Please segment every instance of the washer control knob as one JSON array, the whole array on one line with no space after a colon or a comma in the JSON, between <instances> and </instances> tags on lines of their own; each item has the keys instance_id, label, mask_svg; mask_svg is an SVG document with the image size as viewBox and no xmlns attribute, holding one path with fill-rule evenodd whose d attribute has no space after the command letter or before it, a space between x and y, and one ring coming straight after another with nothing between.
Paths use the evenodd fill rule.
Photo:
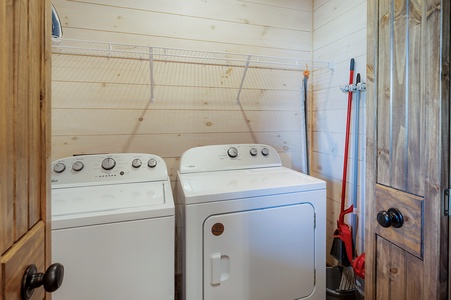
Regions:
<instances>
[{"instance_id":1,"label":"washer control knob","mask_svg":"<svg viewBox=\"0 0 451 300\"><path fill-rule=\"evenodd\" d=\"M238 150L234 147L232 147L228 149L227 153L229 157L234 158L238 156Z\"/></svg>"},{"instance_id":2,"label":"washer control knob","mask_svg":"<svg viewBox=\"0 0 451 300\"><path fill-rule=\"evenodd\" d=\"M132 167L137 168L141 167L142 163L140 159L134 159L132 162Z\"/></svg>"},{"instance_id":3,"label":"washer control knob","mask_svg":"<svg viewBox=\"0 0 451 300\"><path fill-rule=\"evenodd\" d=\"M149 159L148 164L149 167L152 168L156 167L157 163L157 162L154 158L150 158L152 159Z\"/></svg>"},{"instance_id":4,"label":"washer control knob","mask_svg":"<svg viewBox=\"0 0 451 300\"><path fill-rule=\"evenodd\" d=\"M84 167L84 164L80 161L76 161L72 166L72 168L73 170L79 172L77 171L81 171Z\"/></svg>"},{"instance_id":5,"label":"washer control knob","mask_svg":"<svg viewBox=\"0 0 451 300\"><path fill-rule=\"evenodd\" d=\"M102 162L102 164L101 165L104 170L110 170L114 168L116 164L115 160L112 158L105 158Z\"/></svg>"},{"instance_id":6,"label":"washer control knob","mask_svg":"<svg viewBox=\"0 0 451 300\"><path fill-rule=\"evenodd\" d=\"M53 171L57 173L62 173L66 168L66 166L62 163L58 163L54 165Z\"/></svg>"},{"instance_id":7,"label":"washer control knob","mask_svg":"<svg viewBox=\"0 0 451 300\"><path fill-rule=\"evenodd\" d=\"M255 148L251 148L250 153L252 156L256 156L258 153L257 149Z\"/></svg>"},{"instance_id":8,"label":"washer control knob","mask_svg":"<svg viewBox=\"0 0 451 300\"><path fill-rule=\"evenodd\" d=\"M261 152L263 156L268 156L269 154L269 152L268 147L267 149L266 147L262 149Z\"/></svg>"}]
</instances>

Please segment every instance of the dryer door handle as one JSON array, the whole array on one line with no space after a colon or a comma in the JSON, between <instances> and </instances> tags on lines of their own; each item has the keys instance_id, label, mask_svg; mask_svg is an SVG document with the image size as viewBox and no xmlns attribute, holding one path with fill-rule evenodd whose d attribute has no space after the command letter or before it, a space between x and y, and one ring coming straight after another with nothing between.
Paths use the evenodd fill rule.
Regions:
<instances>
[{"instance_id":1,"label":"dryer door handle","mask_svg":"<svg viewBox=\"0 0 451 300\"><path fill-rule=\"evenodd\" d=\"M217 252L210 255L210 267L211 275L210 282L211 286L218 286L223 282L227 280L230 276L230 259L228 255L223 255L219 252Z\"/></svg>"},{"instance_id":2,"label":"dryer door handle","mask_svg":"<svg viewBox=\"0 0 451 300\"><path fill-rule=\"evenodd\" d=\"M210 255L211 269L211 285L217 285L221 283L221 253L214 253Z\"/></svg>"}]
</instances>

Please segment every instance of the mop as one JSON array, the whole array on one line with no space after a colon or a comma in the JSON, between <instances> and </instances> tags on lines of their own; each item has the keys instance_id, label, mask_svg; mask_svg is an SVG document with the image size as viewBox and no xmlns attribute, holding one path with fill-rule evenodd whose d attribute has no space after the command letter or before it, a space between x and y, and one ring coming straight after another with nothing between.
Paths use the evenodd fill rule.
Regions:
<instances>
[{"instance_id":1,"label":"mop","mask_svg":"<svg viewBox=\"0 0 451 300\"><path fill-rule=\"evenodd\" d=\"M357 89L356 94L355 108L354 129L354 136L353 145L354 143L353 151L354 155L353 172L352 180L353 184L352 202L354 210L351 216L351 220L352 236L353 244L356 245L357 231L357 217L356 213L357 207L358 173L358 155L359 133L360 99L360 91L361 90ZM360 81L360 73L358 73L356 77L356 84L359 85Z\"/></svg>"}]
</instances>

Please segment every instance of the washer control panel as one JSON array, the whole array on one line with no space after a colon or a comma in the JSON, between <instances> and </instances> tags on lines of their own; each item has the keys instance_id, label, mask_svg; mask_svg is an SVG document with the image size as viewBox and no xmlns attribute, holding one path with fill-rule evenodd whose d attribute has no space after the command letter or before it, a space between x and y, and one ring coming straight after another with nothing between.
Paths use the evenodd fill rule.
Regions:
<instances>
[{"instance_id":1,"label":"washer control panel","mask_svg":"<svg viewBox=\"0 0 451 300\"><path fill-rule=\"evenodd\" d=\"M198 147L187 150L181 157L180 169L180 173L186 173L212 171L242 169L246 169L282 166L280 157L275 149L271 146L260 144L236 144L234 145L217 145Z\"/></svg>"},{"instance_id":2,"label":"washer control panel","mask_svg":"<svg viewBox=\"0 0 451 300\"><path fill-rule=\"evenodd\" d=\"M119 154L85 155L69 157L60 159L53 162L51 168L51 176L52 188L72 186L92 185L110 183L122 183L152 181L161 181L169 179L166 165L164 161L161 157L152 154L132 153L121 153Z\"/></svg>"}]
</instances>

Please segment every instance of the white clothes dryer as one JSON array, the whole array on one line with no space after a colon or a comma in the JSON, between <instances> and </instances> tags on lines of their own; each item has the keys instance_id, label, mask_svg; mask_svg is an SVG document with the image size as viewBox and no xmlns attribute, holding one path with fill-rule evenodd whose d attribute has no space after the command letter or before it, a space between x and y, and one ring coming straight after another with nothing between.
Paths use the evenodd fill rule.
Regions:
<instances>
[{"instance_id":1,"label":"white clothes dryer","mask_svg":"<svg viewBox=\"0 0 451 300\"><path fill-rule=\"evenodd\" d=\"M169 179L165 162L160 157L149 154L112 154L110 155L86 155L65 158L52 162L52 260L63 264L65 271L64 282L59 290L53 294L53 299L76 300L82 299L89 300L137 299L174 300L174 203Z\"/></svg>"},{"instance_id":2,"label":"white clothes dryer","mask_svg":"<svg viewBox=\"0 0 451 300\"><path fill-rule=\"evenodd\" d=\"M181 158L177 184L179 199L183 205L184 242L183 269L183 295L186 300L286 300L303 299L325 300L326 240L325 236L326 220L326 186L325 182L282 166L280 158L275 149L267 145L239 144L237 145L217 145L193 148L185 152Z\"/></svg>"}]
</instances>

